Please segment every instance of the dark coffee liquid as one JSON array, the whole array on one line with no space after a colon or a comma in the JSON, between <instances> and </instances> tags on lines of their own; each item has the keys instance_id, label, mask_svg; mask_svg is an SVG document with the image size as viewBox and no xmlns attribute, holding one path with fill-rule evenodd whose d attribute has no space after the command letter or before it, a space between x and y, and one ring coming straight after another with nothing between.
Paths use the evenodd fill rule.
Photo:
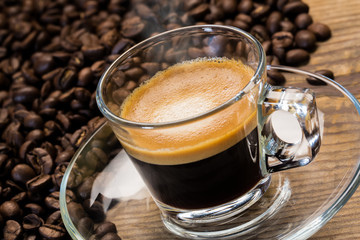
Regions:
<instances>
[{"instance_id":1,"label":"dark coffee liquid","mask_svg":"<svg viewBox=\"0 0 360 240\"><path fill-rule=\"evenodd\" d=\"M259 170L258 150L256 146L257 140L257 129L254 129L247 137L228 149L211 157L191 163L175 165L159 165L147 163L130 156L133 161L135 166L142 176L155 198L164 203L171 206L183 209L197 209L210 207L225 203L235 199L247 192L261 180L262 176Z\"/></svg>"},{"instance_id":2,"label":"dark coffee liquid","mask_svg":"<svg viewBox=\"0 0 360 240\"><path fill-rule=\"evenodd\" d=\"M211 207L234 200L250 190L262 179L258 160L256 105L252 96L246 96L225 109L203 119L196 119L189 123L160 129L123 128L123 132L116 133L144 180L155 199L167 205L183 209L198 209ZM133 121L154 123L174 121L205 112L220 105L233 97L243 89L254 74L252 69L238 61L225 59L186 62L170 67L166 71L158 73L145 84L136 89L124 102L120 116Z\"/></svg>"}]
</instances>

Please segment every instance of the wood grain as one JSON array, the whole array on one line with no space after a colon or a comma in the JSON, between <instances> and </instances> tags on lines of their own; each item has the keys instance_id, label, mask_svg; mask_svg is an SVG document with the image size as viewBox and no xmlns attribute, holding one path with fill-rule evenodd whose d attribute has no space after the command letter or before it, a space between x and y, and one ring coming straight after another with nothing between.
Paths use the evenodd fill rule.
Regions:
<instances>
[{"instance_id":1,"label":"wood grain","mask_svg":"<svg viewBox=\"0 0 360 240\"><path fill-rule=\"evenodd\" d=\"M346 88L359 100L360 98L360 8L360 1L356 0L350 0L346 1L340 0L308 0L306 1L310 6L310 13L315 21L319 21L328 25L332 31L332 38L325 42L319 44L317 50L313 53L309 64L302 68L307 70L330 69L335 73L336 80ZM360 239L360 189L358 189L352 197L342 209L321 229L310 239L313 240L327 240Z\"/></svg>"}]
</instances>

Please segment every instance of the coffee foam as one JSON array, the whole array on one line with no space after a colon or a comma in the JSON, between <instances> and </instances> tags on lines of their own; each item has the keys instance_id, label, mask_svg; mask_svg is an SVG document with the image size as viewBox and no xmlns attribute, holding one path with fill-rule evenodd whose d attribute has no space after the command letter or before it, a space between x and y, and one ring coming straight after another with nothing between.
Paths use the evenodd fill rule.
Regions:
<instances>
[{"instance_id":1,"label":"coffee foam","mask_svg":"<svg viewBox=\"0 0 360 240\"><path fill-rule=\"evenodd\" d=\"M138 88L127 98L122 106L121 117L129 120L138 122L157 123L175 121L194 116L208 111L226 102L242 90L253 76L254 72L251 68L238 61L225 59L203 59L195 61L190 61L175 65L157 74L147 82ZM126 129L128 136L117 134L124 147L132 156L143 161L156 164L179 164L197 161L214 155L232 146L242 139L256 127L256 105L249 96L244 98L222 111L200 120L170 128L146 130L142 129Z\"/></svg>"}]
</instances>

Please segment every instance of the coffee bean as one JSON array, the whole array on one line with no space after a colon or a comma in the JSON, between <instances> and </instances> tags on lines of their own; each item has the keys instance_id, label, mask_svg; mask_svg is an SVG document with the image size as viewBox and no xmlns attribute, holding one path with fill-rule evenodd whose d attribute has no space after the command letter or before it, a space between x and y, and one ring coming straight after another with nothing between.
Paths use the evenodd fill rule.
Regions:
<instances>
[{"instance_id":1,"label":"coffee bean","mask_svg":"<svg viewBox=\"0 0 360 240\"><path fill-rule=\"evenodd\" d=\"M276 33L277 32L281 31L282 28L280 24L283 18L282 13L278 11L275 11L271 13L267 19L266 23L266 27L269 32L271 35Z\"/></svg>"},{"instance_id":2,"label":"coffee bean","mask_svg":"<svg viewBox=\"0 0 360 240\"><path fill-rule=\"evenodd\" d=\"M45 204L49 209L58 210L60 209L60 202L59 200L60 196L60 192L56 191L55 191L51 193L45 198Z\"/></svg>"},{"instance_id":3,"label":"coffee bean","mask_svg":"<svg viewBox=\"0 0 360 240\"><path fill-rule=\"evenodd\" d=\"M130 91L129 91L124 88L120 88L116 90L112 93L112 97L116 104L117 103L119 105L123 104L122 103L130 93Z\"/></svg>"},{"instance_id":4,"label":"coffee bean","mask_svg":"<svg viewBox=\"0 0 360 240\"><path fill-rule=\"evenodd\" d=\"M93 81L93 77L92 72L90 68L91 67L85 67L79 72L78 76L78 80L77 85L83 87L87 86Z\"/></svg>"},{"instance_id":5,"label":"coffee bean","mask_svg":"<svg viewBox=\"0 0 360 240\"><path fill-rule=\"evenodd\" d=\"M22 211L20 207L17 202L13 201L4 201L0 206L0 212L3 218L8 219L16 219L20 217L22 213Z\"/></svg>"},{"instance_id":6,"label":"coffee bean","mask_svg":"<svg viewBox=\"0 0 360 240\"><path fill-rule=\"evenodd\" d=\"M334 74L331 70L323 69L315 71L316 74L319 74L329 78L333 80L335 79ZM322 79L312 78L314 77L310 77L306 78L306 80L309 84L314 85L327 85L327 83L326 82L321 80Z\"/></svg>"},{"instance_id":7,"label":"coffee bean","mask_svg":"<svg viewBox=\"0 0 360 240\"><path fill-rule=\"evenodd\" d=\"M139 36L140 35L141 35L145 28L145 24L141 19L141 18L137 16L126 19L124 19L122 23L122 30L121 32L124 37L129 38L134 38Z\"/></svg>"},{"instance_id":8,"label":"coffee bean","mask_svg":"<svg viewBox=\"0 0 360 240\"><path fill-rule=\"evenodd\" d=\"M291 21L284 19L286 20L281 21L280 26L281 24L281 31L285 31L290 32L294 34L296 32L296 28L295 23L294 25Z\"/></svg>"},{"instance_id":9,"label":"coffee bean","mask_svg":"<svg viewBox=\"0 0 360 240\"><path fill-rule=\"evenodd\" d=\"M35 214L32 213L27 215L23 218L22 226L24 230L34 230L38 228L44 223L42 219L38 216Z\"/></svg>"},{"instance_id":10,"label":"coffee bean","mask_svg":"<svg viewBox=\"0 0 360 240\"><path fill-rule=\"evenodd\" d=\"M272 37L272 42L273 46L286 49L292 47L293 43L293 38L294 38L292 33L290 32L284 31L283 31L275 33Z\"/></svg>"},{"instance_id":11,"label":"coffee bean","mask_svg":"<svg viewBox=\"0 0 360 240\"><path fill-rule=\"evenodd\" d=\"M315 34L308 30L301 30L297 32L295 36L295 42L297 47L310 51L313 50L316 46L316 38Z\"/></svg>"},{"instance_id":12,"label":"coffee bean","mask_svg":"<svg viewBox=\"0 0 360 240\"><path fill-rule=\"evenodd\" d=\"M111 222L106 221L101 223L96 227L95 232L97 238L101 238L108 233L117 233L117 229L115 224Z\"/></svg>"},{"instance_id":13,"label":"coffee bean","mask_svg":"<svg viewBox=\"0 0 360 240\"><path fill-rule=\"evenodd\" d=\"M40 95L39 91L36 87L30 86L23 86L25 87L16 90L13 95L13 100L15 103L30 104Z\"/></svg>"},{"instance_id":14,"label":"coffee bean","mask_svg":"<svg viewBox=\"0 0 360 240\"><path fill-rule=\"evenodd\" d=\"M253 26L250 31L250 33L260 41L260 43L261 43L270 39L266 29L265 26L261 25L258 24L258 25Z\"/></svg>"},{"instance_id":15,"label":"coffee bean","mask_svg":"<svg viewBox=\"0 0 360 240\"><path fill-rule=\"evenodd\" d=\"M106 214L105 215L103 204L98 201L94 201L90 206L90 199L86 199L83 203L84 208L85 210L95 222L100 222L105 220Z\"/></svg>"},{"instance_id":16,"label":"coffee bean","mask_svg":"<svg viewBox=\"0 0 360 240\"><path fill-rule=\"evenodd\" d=\"M59 239L63 238L66 234L66 230L62 227L57 225L45 224L38 228L40 229L38 230L41 236L47 239Z\"/></svg>"},{"instance_id":17,"label":"coffee bean","mask_svg":"<svg viewBox=\"0 0 360 240\"><path fill-rule=\"evenodd\" d=\"M53 180L56 184L59 188L60 187L62 179L64 175L68 165L68 162L65 162L60 164L55 168L53 176Z\"/></svg>"},{"instance_id":18,"label":"coffee bean","mask_svg":"<svg viewBox=\"0 0 360 240\"><path fill-rule=\"evenodd\" d=\"M289 50L286 54L286 63L290 65L298 65L306 63L308 61L309 61L310 56L308 52L302 49L291 49L293 50Z\"/></svg>"},{"instance_id":19,"label":"coffee bean","mask_svg":"<svg viewBox=\"0 0 360 240\"><path fill-rule=\"evenodd\" d=\"M251 11L250 16L254 19L261 19L265 17L269 14L270 10L270 6L268 5L258 4L260 5L256 5L255 9Z\"/></svg>"},{"instance_id":20,"label":"coffee bean","mask_svg":"<svg viewBox=\"0 0 360 240\"><path fill-rule=\"evenodd\" d=\"M313 20L311 16L307 13L302 13L298 15L296 16L298 17L296 17L294 22L297 28L302 29L306 29L309 25L313 23Z\"/></svg>"},{"instance_id":21,"label":"coffee bean","mask_svg":"<svg viewBox=\"0 0 360 240\"><path fill-rule=\"evenodd\" d=\"M31 129L39 129L43 128L43 119L38 115L34 113L30 113L32 114L28 114L24 119L24 127Z\"/></svg>"},{"instance_id":22,"label":"coffee bean","mask_svg":"<svg viewBox=\"0 0 360 240\"><path fill-rule=\"evenodd\" d=\"M83 217L85 218L80 219L77 225L77 229L83 237L84 236L89 236L93 233L94 229L94 223L92 219L88 217Z\"/></svg>"},{"instance_id":23,"label":"coffee bean","mask_svg":"<svg viewBox=\"0 0 360 240\"><path fill-rule=\"evenodd\" d=\"M50 188L52 183L51 177L50 175L42 174L40 175L38 175L28 181L27 181L26 185L28 190L35 193L41 193Z\"/></svg>"},{"instance_id":24,"label":"coffee bean","mask_svg":"<svg viewBox=\"0 0 360 240\"><path fill-rule=\"evenodd\" d=\"M87 217L87 215L84 209L81 204L74 202L70 202L67 206L69 212L71 212L70 217L72 222L73 222L76 226L80 219Z\"/></svg>"},{"instance_id":25,"label":"coffee bean","mask_svg":"<svg viewBox=\"0 0 360 240\"><path fill-rule=\"evenodd\" d=\"M308 30L309 30L314 33L318 41L324 41L330 38L331 36L331 32L330 28L326 25L321 23L312 23L312 24L308 26Z\"/></svg>"},{"instance_id":26,"label":"coffee bean","mask_svg":"<svg viewBox=\"0 0 360 240\"><path fill-rule=\"evenodd\" d=\"M6 221L3 231L4 240L16 240L21 239L22 229L20 224L16 221L12 220L7 220L9 221Z\"/></svg>"},{"instance_id":27,"label":"coffee bean","mask_svg":"<svg viewBox=\"0 0 360 240\"><path fill-rule=\"evenodd\" d=\"M285 83L286 80L283 74L276 70L268 70L267 73L267 81L272 85L277 86L275 85L280 85L280 86Z\"/></svg>"},{"instance_id":28,"label":"coffee bean","mask_svg":"<svg viewBox=\"0 0 360 240\"><path fill-rule=\"evenodd\" d=\"M59 164L65 162L69 162L73 155L74 155L74 151L70 149L68 149L64 151L59 153L56 158L55 161L56 164Z\"/></svg>"},{"instance_id":29,"label":"coffee bean","mask_svg":"<svg viewBox=\"0 0 360 240\"><path fill-rule=\"evenodd\" d=\"M30 214L34 214L38 216L43 215L45 212L43 208L43 207L38 204L34 203L29 203L25 205L24 209L25 213Z\"/></svg>"},{"instance_id":30,"label":"coffee bean","mask_svg":"<svg viewBox=\"0 0 360 240\"><path fill-rule=\"evenodd\" d=\"M34 170L28 165L26 164L21 163L16 165L15 166L11 172L12 179L16 182L19 182L25 184L28 180L32 179L36 175Z\"/></svg>"},{"instance_id":31,"label":"coffee bean","mask_svg":"<svg viewBox=\"0 0 360 240\"><path fill-rule=\"evenodd\" d=\"M222 10L225 12L223 13L227 15L231 15L235 13L236 13L237 7L237 1L235 0L223 0L222 2L221 0L221 4Z\"/></svg>"},{"instance_id":32,"label":"coffee bean","mask_svg":"<svg viewBox=\"0 0 360 240\"><path fill-rule=\"evenodd\" d=\"M38 144L43 141L45 137L43 131L39 129L35 129L28 132L28 133L25 138L25 141L32 141L37 144Z\"/></svg>"},{"instance_id":33,"label":"coffee bean","mask_svg":"<svg viewBox=\"0 0 360 240\"><path fill-rule=\"evenodd\" d=\"M309 6L305 3L301 1L295 1L287 3L283 6L282 11L284 14L286 16L290 18L295 18L298 14L303 13L308 13L309 9Z\"/></svg>"},{"instance_id":34,"label":"coffee bean","mask_svg":"<svg viewBox=\"0 0 360 240\"><path fill-rule=\"evenodd\" d=\"M54 87L59 90L66 90L70 88L74 85L76 81L77 75L76 69L73 67L67 67L63 69L55 76L55 77L53 81Z\"/></svg>"},{"instance_id":35,"label":"coffee bean","mask_svg":"<svg viewBox=\"0 0 360 240\"><path fill-rule=\"evenodd\" d=\"M238 5L237 8L237 10L241 13L250 13L252 10L254 6L253 1L251 0L241 0Z\"/></svg>"},{"instance_id":36,"label":"coffee bean","mask_svg":"<svg viewBox=\"0 0 360 240\"><path fill-rule=\"evenodd\" d=\"M49 72L54 69L55 65L55 62L52 56L52 55L45 53L37 53L32 57L33 65L34 69L37 74L42 75Z\"/></svg>"},{"instance_id":37,"label":"coffee bean","mask_svg":"<svg viewBox=\"0 0 360 240\"><path fill-rule=\"evenodd\" d=\"M188 13L190 17L196 20L200 20L202 18L206 16L206 14L210 13L210 9L209 4L205 3L203 3L190 10Z\"/></svg>"},{"instance_id":38,"label":"coffee bean","mask_svg":"<svg viewBox=\"0 0 360 240\"><path fill-rule=\"evenodd\" d=\"M47 224L54 225L61 225L63 224L61 216L61 214L60 210L56 210L58 211L55 211L48 216L48 218L47 218L45 223Z\"/></svg>"}]
</instances>

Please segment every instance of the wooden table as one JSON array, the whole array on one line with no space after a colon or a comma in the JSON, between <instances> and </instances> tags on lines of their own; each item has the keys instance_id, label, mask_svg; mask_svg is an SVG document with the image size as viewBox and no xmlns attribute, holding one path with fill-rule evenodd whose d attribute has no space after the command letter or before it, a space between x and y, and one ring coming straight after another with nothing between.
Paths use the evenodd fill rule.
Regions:
<instances>
[{"instance_id":1,"label":"wooden table","mask_svg":"<svg viewBox=\"0 0 360 240\"><path fill-rule=\"evenodd\" d=\"M308 65L301 68L308 70L330 69L335 73L337 81L350 91L360 101L360 0L304 0L310 7L310 13L315 21L323 22L331 28L332 32L332 38L325 42L319 44L318 49L311 55L311 59ZM342 209L318 232L311 238L313 240L360 239L360 189L358 189L352 197Z\"/></svg>"}]
</instances>

